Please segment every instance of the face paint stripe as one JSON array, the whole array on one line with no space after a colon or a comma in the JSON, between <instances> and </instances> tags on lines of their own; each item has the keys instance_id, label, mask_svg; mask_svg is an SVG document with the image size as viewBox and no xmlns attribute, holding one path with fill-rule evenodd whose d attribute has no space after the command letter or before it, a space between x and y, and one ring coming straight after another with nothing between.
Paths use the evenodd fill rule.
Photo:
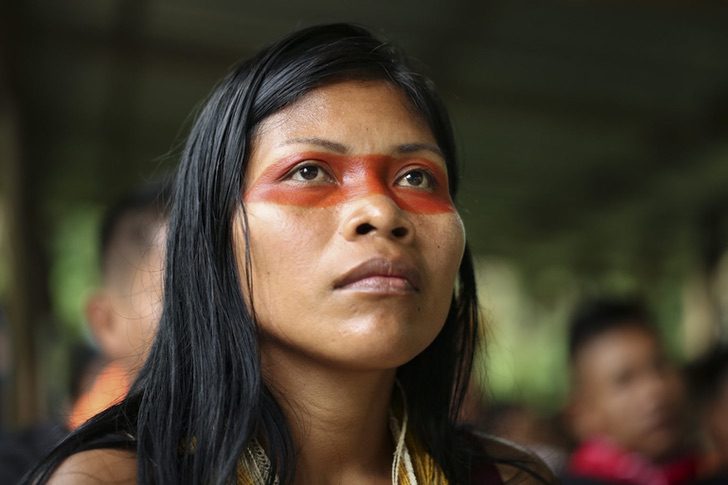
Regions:
<instances>
[{"instance_id":1,"label":"face paint stripe","mask_svg":"<svg viewBox=\"0 0 728 485\"><path fill-rule=\"evenodd\" d=\"M384 195L391 198L402 210L415 213L430 214L456 211L448 190L448 179L445 171L433 161L417 157L395 157L379 155L347 156L318 152L305 152L286 157L270 165L244 193L244 202L268 202L277 204L316 208L329 207L369 195ZM330 172L333 181L319 182L293 181L290 176L297 166L303 166L307 160ZM434 186L430 190L396 185L398 179L409 171L417 169L425 171L434 178Z\"/></svg>"}]
</instances>

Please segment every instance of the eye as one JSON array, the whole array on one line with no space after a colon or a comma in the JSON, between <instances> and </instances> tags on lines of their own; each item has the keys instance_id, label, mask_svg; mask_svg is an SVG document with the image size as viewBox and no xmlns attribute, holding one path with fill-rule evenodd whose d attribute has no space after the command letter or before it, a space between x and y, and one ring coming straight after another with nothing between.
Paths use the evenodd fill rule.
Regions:
<instances>
[{"instance_id":1,"label":"eye","mask_svg":"<svg viewBox=\"0 0 728 485\"><path fill-rule=\"evenodd\" d=\"M634 382L636 378L635 371L631 369L623 369L614 376L614 384L619 388L626 388Z\"/></svg>"},{"instance_id":2,"label":"eye","mask_svg":"<svg viewBox=\"0 0 728 485\"><path fill-rule=\"evenodd\" d=\"M333 179L326 171L324 168L317 164L308 162L296 166L284 179L299 182L317 182L324 183L332 181Z\"/></svg>"},{"instance_id":3,"label":"eye","mask_svg":"<svg viewBox=\"0 0 728 485\"><path fill-rule=\"evenodd\" d=\"M435 179L429 172L423 169L415 169L407 172L396 180L396 185L404 187L409 187L423 189L432 189L435 185Z\"/></svg>"}]
</instances>

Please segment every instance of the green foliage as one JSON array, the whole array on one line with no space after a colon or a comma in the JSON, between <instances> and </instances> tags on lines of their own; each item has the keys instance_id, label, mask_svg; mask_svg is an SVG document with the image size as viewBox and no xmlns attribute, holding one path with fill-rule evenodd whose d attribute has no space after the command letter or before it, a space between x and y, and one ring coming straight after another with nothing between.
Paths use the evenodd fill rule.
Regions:
<instances>
[{"instance_id":1,"label":"green foliage","mask_svg":"<svg viewBox=\"0 0 728 485\"><path fill-rule=\"evenodd\" d=\"M553 272L544 279L552 285L549 289L554 291L553 299L540 300L530 293L516 267L507 262L482 260L478 264L478 278L480 295L485 315L487 351L479 355L476 365L478 374L485 375L484 385L488 395L497 400L509 400L524 401L541 409L555 409L560 403L567 385L565 365L565 322L573 291L570 287L567 273Z\"/></svg>"},{"instance_id":2,"label":"green foliage","mask_svg":"<svg viewBox=\"0 0 728 485\"><path fill-rule=\"evenodd\" d=\"M552 412L563 406L568 388L567 349L567 327L570 315L580 298L601 294L615 295L626 294L637 294L642 296L654 311L656 322L662 332L669 351L678 362L684 355L683 329L685 314L680 294L685 284L684 275L665 271L657 282L650 283L642 278L637 268L615 266L600 273L581 274L565 266L550 269L526 270L513 260L480 259L477 264L480 297L485 315L486 344L476 360L476 374L487 395L494 400L523 402L541 411Z\"/></svg>"},{"instance_id":3,"label":"green foliage","mask_svg":"<svg viewBox=\"0 0 728 485\"><path fill-rule=\"evenodd\" d=\"M85 332L85 318L83 314L85 299L98 280L97 260L99 207L95 205L77 205L64 212L63 216L58 219L51 248L52 253L49 282L54 313L61 323L64 332L79 335Z\"/></svg>"}]
</instances>

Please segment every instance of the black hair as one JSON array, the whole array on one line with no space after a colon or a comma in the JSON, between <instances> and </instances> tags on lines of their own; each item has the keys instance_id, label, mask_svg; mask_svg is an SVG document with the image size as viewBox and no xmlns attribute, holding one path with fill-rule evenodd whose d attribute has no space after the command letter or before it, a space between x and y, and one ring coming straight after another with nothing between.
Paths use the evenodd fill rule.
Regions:
<instances>
[{"instance_id":1,"label":"black hair","mask_svg":"<svg viewBox=\"0 0 728 485\"><path fill-rule=\"evenodd\" d=\"M172 189L169 181L157 181L143 184L131 190L107 209L101 222L99 238L99 265L102 273L106 274L113 265L116 254L115 248L119 246L130 247L134 254L141 254L150 246L152 237L159 224L165 222L169 216L171 193ZM128 264L122 264L121 267L128 267Z\"/></svg>"},{"instance_id":2,"label":"black hair","mask_svg":"<svg viewBox=\"0 0 728 485\"><path fill-rule=\"evenodd\" d=\"M687 382L690 389L690 396L698 403L703 404L707 404L718 398L721 391L724 385L728 385L728 345L724 343L719 343L712 347L702 355L690 363L686 366Z\"/></svg>"},{"instance_id":3,"label":"black hair","mask_svg":"<svg viewBox=\"0 0 728 485\"><path fill-rule=\"evenodd\" d=\"M453 197L458 189L455 146L449 118L430 81L412 70L394 47L377 39L365 29L345 23L305 28L288 36L233 69L213 91L191 128L178 169L168 232L163 313L157 335L148 359L124 401L95 417L67 438L36 471L33 480L45 481L59 463L69 455L87 449L108 447L135 450L140 483L194 483L217 484L234 482L240 458L254 438L264 445L271 462L270 483L276 475L282 483L290 483L294 475L295 455L287 419L261 374L255 315L243 296L243 289L250 291L252 282L237 272L236 256L250 265L250 254L235 255L233 240L235 214L246 215L241 195L254 130L263 120L298 100L313 89L344 80L378 80L388 82L405 94L412 108L430 128L447 163ZM407 396L410 427L452 483L468 483L468 457L455 424L468 382L478 335L478 308L472 257L466 246L448 314L441 332L427 349L398 369L398 378Z\"/></svg>"},{"instance_id":4,"label":"black hair","mask_svg":"<svg viewBox=\"0 0 728 485\"><path fill-rule=\"evenodd\" d=\"M568 345L569 357L572 362L583 347L597 337L612 330L627 327L638 327L652 333L657 333L652 323L653 319L644 302L636 297L600 297L593 299L585 300L578 305L571 318L569 328Z\"/></svg>"}]
</instances>

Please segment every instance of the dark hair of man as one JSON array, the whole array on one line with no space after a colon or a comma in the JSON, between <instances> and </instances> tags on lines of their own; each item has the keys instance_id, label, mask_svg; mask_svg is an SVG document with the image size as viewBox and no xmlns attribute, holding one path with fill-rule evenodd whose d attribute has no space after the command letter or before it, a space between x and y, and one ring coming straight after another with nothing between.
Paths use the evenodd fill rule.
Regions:
<instances>
[{"instance_id":1,"label":"dark hair of man","mask_svg":"<svg viewBox=\"0 0 728 485\"><path fill-rule=\"evenodd\" d=\"M119 269L127 269L134 266L129 264L128 257L136 258L143 255L151 246L156 232L161 224L165 223L169 216L169 207L171 196L171 187L169 183L160 181L141 185L129 192L107 210L101 223L99 254L100 268L103 275L107 275Z\"/></svg>"},{"instance_id":2,"label":"dark hair of man","mask_svg":"<svg viewBox=\"0 0 728 485\"><path fill-rule=\"evenodd\" d=\"M242 288L251 294L252 280L240 281L233 242L234 217L240 210L246 219L241 193L255 128L266 118L295 102L313 89L345 80L383 80L403 91L413 110L430 128L446 160L453 196L458 188L454 141L449 119L429 80L411 70L393 47L378 40L363 28L342 24L306 28L292 34L238 66L217 85L191 128L178 170L168 235L163 316L151 353L126 399L88 422L61 444L35 474L42 482L65 457L82 450L107 447L135 450L140 483L195 483L218 484L235 482L236 472L246 447L256 438L266 448L272 467L269 483L276 475L282 484L291 482L295 472L295 452L287 419L275 397L276 390L262 378L254 306L245 304ZM468 381L477 339L478 308L472 258L466 247L448 317L441 332L426 350L398 370L397 376L406 393L411 428L452 482L468 483L468 459L455 424ZM249 243L243 258L250 267Z\"/></svg>"},{"instance_id":3,"label":"dark hair of man","mask_svg":"<svg viewBox=\"0 0 728 485\"><path fill-rule=\"evenodd\" d=\"M630 327L642 328L651 333L657 333L652 324L652 318L643 302L636 298L601 297L582 302L573 313L569 327L569 358L573 363L579 353L585 346L596 338L612 330Z\"/></svg>"}]
</instances>

